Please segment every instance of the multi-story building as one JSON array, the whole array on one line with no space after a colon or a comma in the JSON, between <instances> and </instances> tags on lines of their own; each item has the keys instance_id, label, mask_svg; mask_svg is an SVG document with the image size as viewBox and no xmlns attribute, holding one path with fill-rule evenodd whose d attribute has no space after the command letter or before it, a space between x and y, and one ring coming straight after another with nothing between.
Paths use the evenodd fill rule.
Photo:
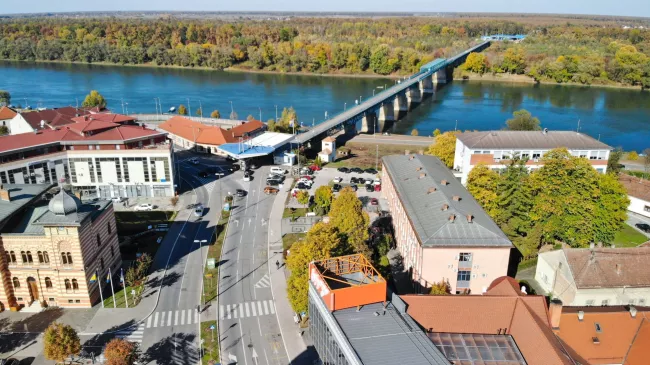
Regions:
<instances>
[{"instance_id":1,"label":"multi-story building","mask_svg":"<svg viewBox=\"0 0 650 365\"><path fill-rule=\"evenodd\" d=\"M403 259L404 267L410 271L417 290L429 288L433 283L444 281L449 283L452 293L468 293L479 294L485 292L492 281L507 274L512 243L469 193L437 157L421 155L398 155L383 157L382 197L388 200L394 228L396 245Z\"/></svg>"},{"instance_id":2,"label":"multi-story building","mask_svg":"<svg viewBox=\"0 0 650 365\"><path fill-rule=\"evenodd\" d=\"M174 195L172 153L171 144L167 141L165 133L152 130L133 123L130 117L108 114L94 114L80 117L73 117L70 122L60 126L47 125L43 128L27 133L0 137L0 182L4 184L35 184L68 181L72 186L73 192L80 193L82 197L91 196L106 198L114 197L169 196Z\"/></svg>"},{"instance_id":3,"label":"multi-story building","mask_svg":"<svg viewBox=\"0 0 650 365\"><path fill-rule=\"evenodd\" d=\"M611 147L585 134L571 131L550 131L546 130L540 131L494 131L468 132L462 133L457 136L453 168L456 176L460 178L462 183L466 184L469 173L473 167L480 163L484 164L493 169L502 169L506 167L509 159L516 155L527 160L526 165L532 171L542 166L541 157L549 150L562 147L567 148L572 155L588 159L595 169L601 173L605 173Z\"/></svg>"},{"instance_id":4,"label":"multi-story building","mask_svg":"<svg viewBox=\"0 0 650 365\"><path fill-rule=\"evenodd\" d=\"M17 134L30 133L47 128L54 128L75 123L74 118L97 114L100 112L99 108L90 108L62 107L60 108L46 109L31 111L22 111L14 115L8 122L9 133L13 135Z\"/></svg>"},{"instance_id":5,"label":"multi-story building","mask_svg":"<svg viewBox=\"0 0 650 365\"><path fill-rule=\"evenodd\" d=\"M567 306L602 306L633 305L646 306L650 301L650 268L647 264L650 260L650 247L620 248L593 248L565 249L542 253L538 256L535 279L544 291L559 299Z\"/></svg>"},{"instance_id":6,"label":"multi-story building","mask_svg":"<svg viewBox=\"0 0 650 365\"><path fill-rule=\"evenodd\" d=\"M619 176L619 181L626 189L630 203L628 207L628 211L650 218L650 181L648 180L635 177L622 173Z\"/></svg>"},{"instance_id":7,"label":"multi-story building","mask_svg":"<svg viewBox=\"0 0 650 365\"><path fill-rule=\"evenodd\" d=\"M45 306L84 308L90 307L100 299L100 284L104 284L108 272L119 273L121 262L113 206L110 200L100 200L84 204L76 197L62 189L50 199L44 198L55 185L51 184L3 184L0 189L0 310L17 309L28 307L33 310Z\"/></svg>"}]
</instances>

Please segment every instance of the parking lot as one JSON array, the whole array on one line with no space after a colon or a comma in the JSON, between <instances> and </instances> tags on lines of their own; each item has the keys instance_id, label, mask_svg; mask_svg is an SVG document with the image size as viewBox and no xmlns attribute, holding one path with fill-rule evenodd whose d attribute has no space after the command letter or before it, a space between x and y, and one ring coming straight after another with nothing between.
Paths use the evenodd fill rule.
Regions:
<instances>
[{"instance_id":1,"label":"parking lot","mask_svg":"<svg viewBox=\"0 0 650 365\"><path fill-rule=\"evenodd\" d=\"M351 185L350 181L352 177L376 180L374 179L379 179L379 174L374 175L367 173L346 173L340 172L335 168L324 168L320 171L313 172L314 179L314 183L308 191L313 196L317 188L323 185L334 185L333 180L337 177L342 178L342 182L338 184L343 188ZM381 192L367 192L364 184L358 184L357 196L359 197L364 204L364 209L372 213L376 213L378 209L383 210L388 210L387 202L381 199ZM301 208L305 206L298 203L296 199L292 197L289 202L288 207L295 208ZM372 198L378 199L379 205L375 206L371 205L370 202ZM334 193L335 197L338 193Z\"/></svg>"}]
</instances>

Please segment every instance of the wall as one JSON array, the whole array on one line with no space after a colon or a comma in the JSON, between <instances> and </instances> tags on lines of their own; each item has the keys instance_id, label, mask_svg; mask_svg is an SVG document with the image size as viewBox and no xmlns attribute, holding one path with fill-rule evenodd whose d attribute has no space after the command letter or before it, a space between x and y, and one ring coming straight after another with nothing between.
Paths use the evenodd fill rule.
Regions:
<instances>
[{"instance_id":1,"label":"wall","mask_svg":"<svg viewBox=\"0 0 650 365\"><path fill-rule=\"evenodd\" d=\"M630 199L630 204L628 208L629 211L639 214L643 216L648 217L650 218L650 202L637 198L630 196L627 197ZM644 209L647 207L648 210Z\"/></svg>"},{"instance_id":2,"label":"wall","mask_svg":"<svg viewBox=\"0 0 650 365\"><path fill-rule=\"evenodd\" d=\"M32 133L34 130L28 122L18 113L15 117L8 122L8 126L11 135L21 134L26 133Z\"/></svg>"},{"instance_id":3,"label":"wall","mask_svg":"<svg viewBox=\"0 0 650 365\"><path fill-rule=\"evenodd\" d=\"M510 252L510 248L424 248L422 262L422 279L427 281L420 284L429 287L431 283L438 282L444 279L449 281L452 293L456 292L457 275L460 253L472 253L472 263L470 281L470 294L482 294L496 278L507 275L507 271Z\"/></svg>"},{"instance_id":4,"label":"wall","mask_svg":"<svg viewBox=\"0 0 650 365\"><path fill-rule=\"evenodd\" d=\"M563 250L554 250L556 251L546 252L539 255L536 268L535 279L536 281L546 293L552 294L556 298L560 299L564 305L571 305L573 303L576 293L575 283Z\"/></svg>"},{"instance_id":5,"label":"wall","mask_svg":"<svg viewBox=\"0 0 650 365\"><path fill-rule=\"evenodd\" d=\"M614 288L592 289L578 289L574 300L569 304L564 305L579 306L585 306L589 305L598 306L606 305L610 306L615 305L625 305L632 304L642 306L647 305L650 301L650 287L643 288Z\"/></svg>"}]
</instances>

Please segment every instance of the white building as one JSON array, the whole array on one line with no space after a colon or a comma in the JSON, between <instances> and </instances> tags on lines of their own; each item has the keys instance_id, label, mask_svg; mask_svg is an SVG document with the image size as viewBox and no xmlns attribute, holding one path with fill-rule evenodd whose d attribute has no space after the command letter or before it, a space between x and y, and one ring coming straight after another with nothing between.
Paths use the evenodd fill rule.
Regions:
<instances>
[{"instance_id":1,"label":"white building","mask_svg":"<svg viewBox=\"0 0 650 365\"><path fill-rule=\"evenodd\" d=\"M565 249L542 253L538 256L535 279L542 289L556 298L560 299L564 305L573 306L598 306L631 305L645 306L650 300L650 247L638 247L634 248L603 248Z\"/></svg>"},{"instance_id":2,"label":"white building","mask_svg":"<svg viewBox=\"0 0 650 365\"><path fill-rule=\"evenodd\" d=\"M650 181L638 178L621 173L619 176L619 180L626 188L630 202L628 209L630 211L650 218Z\"/></svg>"},{"instance_id":3,"label":"white building","mask_svg":"<svg viewBox=\"0 0 650 365\"><path fill-rule=\"evenodd\" d=\"M466 184L468 175L472 168L481 162L492 169L502 169L506 167L509 158L515 154L529 161L526 164L530 170L538 169L543 164L539 161L543 155L550 150L562 147L567 148L572 155L587 158L597 171L602 173L606 172L607 164L611 147L585 134L569 131L490 131L461 133L457 137L453 168L455 176L460 178L462 183Z\"/></svg>"},{"instance_id":4,"label":"white building","mask_svg":"<svg viewBox=\"0 0 650 365\"><path fill-rule=\"evenodd\" d=\"M56 183L64 180L70 183L74 192L86 197L101 197L174 196L172 155L171 144L166 138L166 133L152 130L133 124L116 123L81 117L60 127L47 126L42 129L28 133L0 137L0 180L2 184L27 184ZM104 115L103 120L111 115Z\"/></svg>"},{"instance_id":5,"label":"white building","mask_svg":"<svg viewBox=\"0 0 650 365\"><path fill-rule=\"evenodd\" d=\"M318 156L323 163L327 163L335 161L337 155L336 148L336 141L333 137L329 136L322 140L322 149Z\"/></svg>"}]
</instances>

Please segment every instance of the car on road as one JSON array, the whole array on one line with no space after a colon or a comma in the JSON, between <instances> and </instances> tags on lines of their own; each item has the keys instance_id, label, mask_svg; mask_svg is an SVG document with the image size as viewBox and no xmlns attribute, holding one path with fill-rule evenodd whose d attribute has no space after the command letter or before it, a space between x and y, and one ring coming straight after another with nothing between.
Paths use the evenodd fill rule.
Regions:
<instances>
[{"instance_id":1,"label":"car on road","mask_svg":"<svg viewBox=\"0 0 650 365\"><path fill-rule=\"evenodd\" d=\"M273 173L282 175L286 174L287 171L285 169L275 166L276 167L271 167L270 172Z\"/></svg>"},{"instance_id":2,"label":"car on road","mask_svg":"<svg viewBox=\"0 0 650 365\"><path fill-rule=\"evenodd\" d=\"M341 167L336 170L343 173L348 173L351 171L347 168L345 167Z\"/></svg>"},{"instance_id":3,"label":"car on road","mask_svg":"<svg viewBox=\"0 0 650 365\"><path fill-rule=\"evenodd\" d=\"M279 179L267 178L266 182L268 185L277 186L281 184L283 182Z\"/></svg>"},{"instance_id":4,"label":"car on road","mask_svg":"<svg viewBox=\"0 0 650 365\"><path fill-rule=\"evenodd\" d=\"M154 209L154 206L151 204L147 203L143 203L138 205L133 209L136 211L150 211Z\"/></svg>"},{"instance_id":5,"label":"car on road","mask_svg":"<svg viewBox=\"0 0 650 365\"><path fill-rule=\"evenodd\" d=\"M634 225L640 230L647 233L650 233L650 224L642 223L638 223Z\"/></svg>"},{"instance_id":6,"label":"car on road","mask_svg":"<svg viewBox=\"0 0 650 365\"><path fill-rule=\"evenodd\" d=\"M202 205L198 205L194 210L194 215L197 217L202 217L203 215L203 207Z\"/></svg>"},{"instance_id":7,"label":"car on road","mask_svg":"<svg viewBox=\"0 0 650 365\"><path fill-rule=\"evenodd\" d=\"M337 184L342 182L343 180L343 178L341 177L335 177L333 180L334 183L338 183Z\"/></svg>"},{"instance_id":8,"label":"car on road","mask_svg":"<svg viewBox=\"0 0 650 365\"><path fill-rule=\"evenodd\" d=\"M369 174L373 174L374 175L378 173L378 171L377 170L372 168L367 168L369 169L365 169L364 172Z\"/></svg>"},{"instance_id":9,"label":"car on road","mask_svg":"<svg viewBox=\"0 0 650 365\"><path fill-rule=\"evenodd\" d=\"M371 184L366 184L365 187L367 192L374 192L375 190L374 191L374 186Z\"/></svg>"},{"instance_id":10,"label":"car on road","mask_svg":"<svg viewBox=\"0 0 650 365\"><path fill-rule=\"evenodd\" d=\"M242 197L246 196L247 192L245 190L241 189L236 189L236 194L238 197Z\"/></svg>"},{"instance_id":11,"label":"car on road","mask_svg":"<svg viewBox=\"0 0 650 365\"><path fill-rule=\"evenodd\" d=\"M248 173L245 173L243 179L243 181L247 182L251 181L252 177L252 175Z\"/></svg>"},{"instance_id":12,"label":"car on road","mask_svg":"<svg viewBox=\"0 0 650 365\"><path fill-rule=\"evenodd\" d=\"M264 193L268 195L271 194L277 194L279 191L279 189L271 186L266 186L264 189Z\"/></svg>"},{"instance_id":13,"label":"car on road","mask_svg":"<svg viewBox=\"0 0 650 365\"><path fill-rule=\"evenodd\" d=\"M314 164L310 166L309 165L309 169L312 171L318 171L323 170L321 169L323 168L318 166Z\"/></svg>"},{"instance_id":14,"label":"car on road","mask_svg":"<svg viewBox=\"0 0 650 365\"><path fill-rule=\"evenodd\" d=\"M378 205L379 203L378 204L378 199L376 198L371 198L370 200L370 204L373 205Z\"/></svg>"},{"instance_id":15,"label":"car on road","mask_svg":"<svg viewBox=\"0 0 650 365\"><path fill-rule=\"evenodd\" d=\"M310 187L309 185L302 182L298 182L295 186L296 189L304 190L308 190Z\"/></svg>"},{"instance_id":16,"label":"car on road","mask_svg":"<svg viewBox=\"0 0 650 365\"><path fill-rule=\"evenodd\" d=\"M363 169L356 167L354 167L350 169L350 172L359 173L363 173L364 171Z\"/></svg>"},{"instance_id":17,"label":"car on road","mask_svg":"<svg viewBox=\"0 0 650 365\"><path fill-rule=\"evenodd\" d=\"M339 192L341 189L341 185L337 184L334 184L332 187L332 191L335 192Z\"/></svg>"},{"instance_id":18,"label":"car on road","mask_svg":"<svg viewBox=\"0 0 650 365\"><path fill-rule=\"evenodd\" d=\"M198 165L200 161L199 160L199 159L195 157L193 158L192 158L188 161L190 161L190 163L197 165Z\"/></svg>"},{"instance_id":19,"label":"car on road","mask_svg":"<svg viewBox=\"0 0 650 365\"><path fill-rule=\"evenodd\" d=\"M206 171L201 171L198 173L199 177L206 178L208 177L209 173Z\"/></svg>"}]
</instances>

